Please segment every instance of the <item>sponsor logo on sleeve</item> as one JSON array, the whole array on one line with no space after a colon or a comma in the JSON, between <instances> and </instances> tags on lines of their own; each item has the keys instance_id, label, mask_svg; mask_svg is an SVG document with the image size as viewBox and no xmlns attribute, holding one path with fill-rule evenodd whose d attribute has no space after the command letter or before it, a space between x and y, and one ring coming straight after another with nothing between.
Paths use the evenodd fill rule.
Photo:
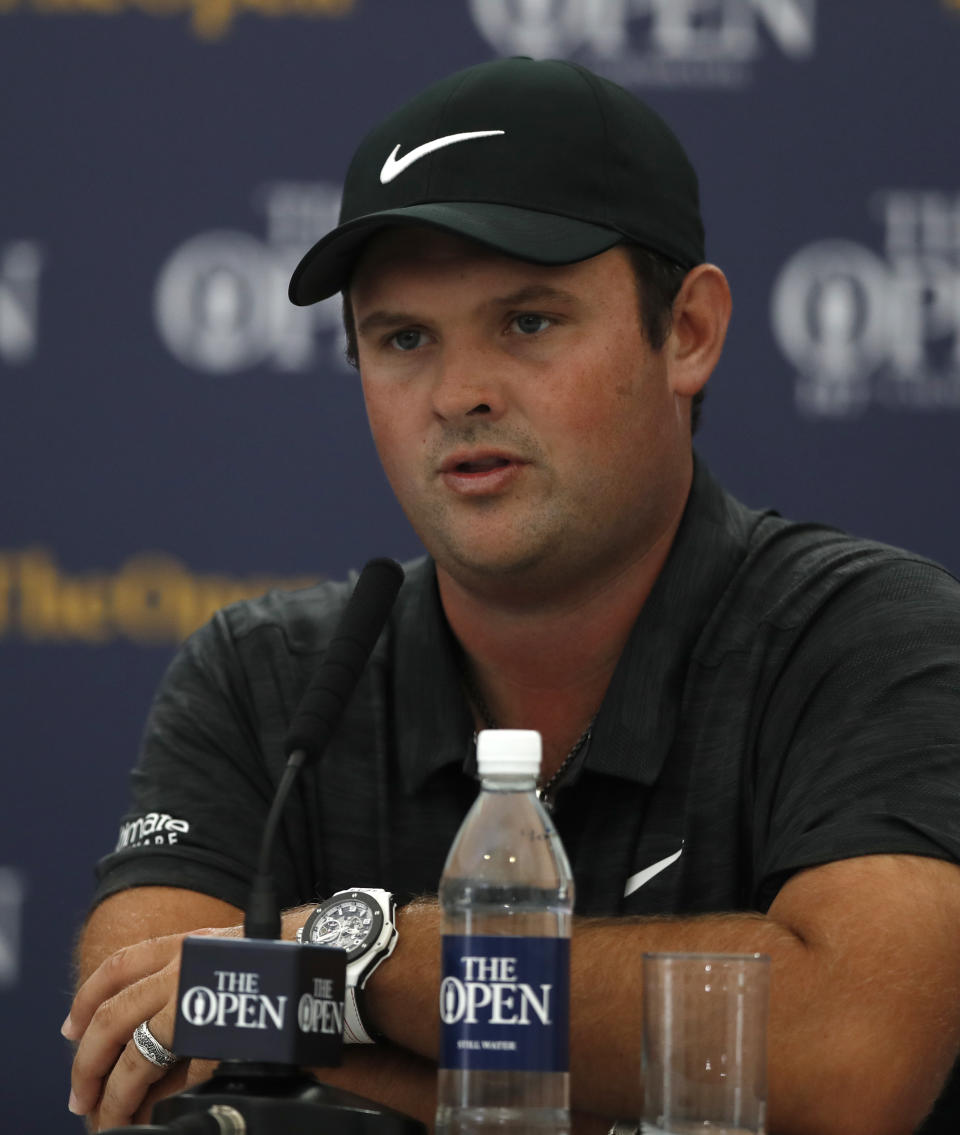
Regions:
<instances>
[{"instance_id":1,"label":"sponsor logo on sleeve","mask_svg":"<svg viewBox=\"0 0 960 1135\"><path fill-rule=\"evenodd\" d=\"M166 813L151 812L122 824L115 850L119 851L148 846L168 846L178 843L181 836L189 832L190 826L188 821L176 818Z\"/></svg>"},{"instance_id":2,"label":"sponsor logo on sleeve","mask_svg":"<svg viewBox=\"0 0 960 1135\"><path fill-rule=\"evenodd\" d=\"M478 30L500 54L572 58L627 86L703 87L740 87L752 81L752 66L771 51L791 61L804 62L814 54L816 43L816 0L469 0L470 13Z\"/></svg>"},{"instance_id":3,"label":"sponsor logo on sleeve","mask_svg":"<svg viewBox=\"0 0 960 1135\"><path fill-rule=\"evenodd\" d=\"M960 194L912 189L891 189L877 193L872 203L884 234L880 247L872 248L844 239L818 240L796 251L783 266L774 283L770 300L773 334L783 354L796 369L795 398L800 413L812 417L857 416L873 403L890 409L924 411L960 408Z\"/></svg>"}]
</instances>

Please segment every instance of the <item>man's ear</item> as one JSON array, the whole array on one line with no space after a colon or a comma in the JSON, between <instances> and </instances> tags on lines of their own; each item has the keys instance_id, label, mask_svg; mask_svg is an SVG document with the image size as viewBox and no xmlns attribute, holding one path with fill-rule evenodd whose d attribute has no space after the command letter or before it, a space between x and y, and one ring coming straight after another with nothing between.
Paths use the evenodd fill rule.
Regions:
<instances>
[{"instance_id":1,"label":"man's ear","mask_svg":"<svg viewBox=\"0 0 960 1135\"><path fill-rule=\"evenodd\" d=\"M732 300L728 283L722 271L712 264L700 264L688 273L673 303L671 330L664 348L668 353L671 390L677 395L691 397L705 385L721 354L732 309Z\"/></svg>"}]
</instances>

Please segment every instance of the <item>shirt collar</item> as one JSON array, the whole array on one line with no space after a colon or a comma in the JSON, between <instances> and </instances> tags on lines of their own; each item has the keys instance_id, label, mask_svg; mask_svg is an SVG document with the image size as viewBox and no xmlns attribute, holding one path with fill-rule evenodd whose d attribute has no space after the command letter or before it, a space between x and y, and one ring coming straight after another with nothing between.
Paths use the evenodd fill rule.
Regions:
<instances>
[{"instance_id":1,"label":"shirt collar","mask_svg":"<svg viewBox=\"0 0 960 1135\"><path fill-rule=\"evenodd\" d=\"M632 630L598 714L585 768L629 779L648 786L656 781L673 741L679 717L687 672L696 644L728 584L747 551L750 532L762 515L747 509L723 490L696 455L692 486L679 527L666 562Z\"/></svg>"},{"instance_id":2,"label":"shirt collar","mask_svg":"<svg viewBox=\"0 0 960 1135\"><path fill-rule=\"evenodd\" d=\"M473 720L462 686L459 648L447 624L439 598L434 564L429 558L422 558L405 567L406 579L398 597L392 660L395 700L392 716L396 749L404 790L414 792L438 769L453 762L464 763L471 751Z\"/></svg>"}]
</instances>

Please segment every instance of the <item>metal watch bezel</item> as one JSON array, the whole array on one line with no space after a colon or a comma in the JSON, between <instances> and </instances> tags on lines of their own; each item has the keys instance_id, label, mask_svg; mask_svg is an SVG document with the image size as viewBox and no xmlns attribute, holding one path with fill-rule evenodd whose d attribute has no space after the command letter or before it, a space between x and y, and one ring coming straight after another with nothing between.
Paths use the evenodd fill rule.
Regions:
<instances>
[{"instance_id":1,"label":"metal watch bezel","mask_svg":"<svg viewBox=\"0 0 960 1135\"><path fill-rule=\"evenodd\" d=\"M322 945L328 948L341 948L336 941L317 943L312 940L313 930L324 918L329 910L350 901L360 902L372 913L372 922L361 943L349 950L345 950L348 965L363 956L375 946L383 932L385 918L381 903L361 888L356 888L337 892L322 901L315 909L304 924L299 940L301 944Z\"/></svg>"}]
</instances>

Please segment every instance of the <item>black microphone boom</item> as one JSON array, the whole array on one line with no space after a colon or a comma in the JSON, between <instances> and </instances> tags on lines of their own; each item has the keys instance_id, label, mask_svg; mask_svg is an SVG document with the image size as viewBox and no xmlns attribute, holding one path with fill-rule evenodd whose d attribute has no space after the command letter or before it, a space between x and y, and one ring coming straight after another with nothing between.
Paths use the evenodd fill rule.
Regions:
<instances>
[{"instance_id":1,"label":"black microphone boom","mask_svg":"<svg viewBox=\"0 0 960 1135\"><path fill-rule=\"evenodd\" d=\"M271 866L275 836L286 799L302 765L318 759L337 726L347 703L388 617L404 577L402 567L390 558L376 558L365 565L318 668L299 706L285 740L288 760L264 827L257 873L254 879L245 917L245 933L248 938L280 938L281 920Z\"/></svg>"},{"instance_id":2,"label":"black microphone boom","mask_svg":"<svg viewBox=\"0 0 960 1135\"><path fill-rule=\"evenodd\" d=\"M404 577L403 569L393 559L379 558L368 562L363 569L321 663L299 706L285 740L285 748L288 758L300 750L310 763L318 759L335 729L388 616Z\"/></svg>"}]
</instances>

